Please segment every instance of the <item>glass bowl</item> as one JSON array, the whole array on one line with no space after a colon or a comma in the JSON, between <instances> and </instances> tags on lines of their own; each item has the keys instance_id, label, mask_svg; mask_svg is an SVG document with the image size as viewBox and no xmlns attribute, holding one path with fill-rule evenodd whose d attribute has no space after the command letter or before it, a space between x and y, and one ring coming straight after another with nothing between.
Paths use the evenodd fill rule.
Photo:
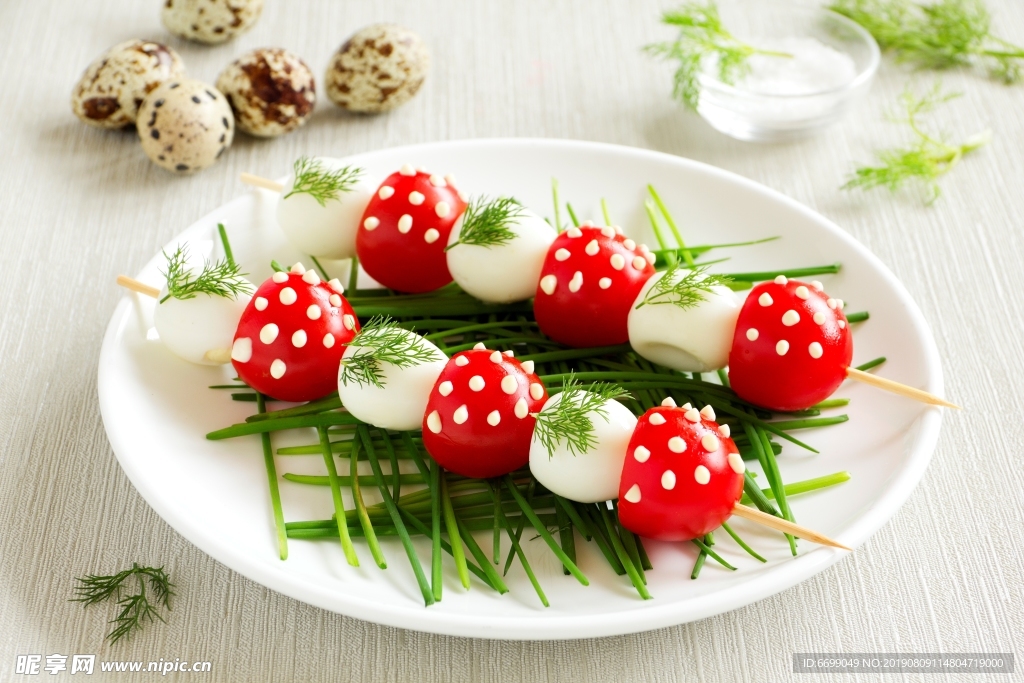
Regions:
<instances>
[{"instance_id":1,"label":"glass bowl","mask_svg":"<svg viewBox=\"0 0 1024 683\"><path fill-rule=\"evenodd\" d=\"M752 57L747 63L763 77L759 80L741 78L733 86L718 80L715 66L710 64L700 76L701 89L697 112L714 128L736 139L769 142L797 139L818 132L843 118L868 92L880 61L880 50L874 39L863 27L843 16L822 7L774 0L757 0L753 2L731 3L721 9L723 23L736 38L759 49L787 52L787 47L805 46L810 38L849 58L825 50L824 61L789 50L796 62L777 64L781 75L774 81L764 78L767 60L785 60L781 57ZM830 74L825 62L837 60L841 68ZM787 77L804 77L807 82L784 82ZM801 69L811 73L800 74Z\"/></svg>"}]
</instances>

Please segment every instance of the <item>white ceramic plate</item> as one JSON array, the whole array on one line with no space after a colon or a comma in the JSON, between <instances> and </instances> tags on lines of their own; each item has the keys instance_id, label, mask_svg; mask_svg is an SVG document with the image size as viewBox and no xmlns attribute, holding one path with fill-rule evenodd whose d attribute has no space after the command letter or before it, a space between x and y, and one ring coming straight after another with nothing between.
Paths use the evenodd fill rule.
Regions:
<instances>
[{"instance_id":1,"label":"white ceramic plate","mask_svg":"<svg viewBox=\"0 0 1024 683\"><path fill-rule=\"evenodd\" d=\"M205 433L245 419L255 404L230 401L226 392L206 389L232 376L231 368L193 366L170 355L152 331L153 300L126 294L115 311L105 336L99 367L99 400L113 451L138 491L170 525L207 553L246 576L284 594L330 610L384 624L451 635L512 639L552 639L608 636L673 625L729 611L791 587L842 559L846 553L805 543L794 560L780 536L736 519L738 532L771 561L761 566L722 533L717 549L740 570L730 573L709 560L698 581L688 579L696 555L691 545L647 543L655 569L647 574L653 601L640 600L626 578L615 576L593 546L579 542L580 564L592 583L588 588L561 574L556 561L540 539L525 544L552 606L543 609L518 563L509 574L510 593L501 597L474 579L473 590L463 591L447 558L443 601L426 609L399 542L383 541L389 569L377 570L364 543L356 540L362 566L348 567L338 542L289 540L290 559L278 560L259 437L210 442ZM572 201L581 219L600 217L599 198L607 198L615 220L640 241L653 242L642 211L646 183L653 183L667 200L690 244L737 241L779 235L780 241L715 254L733 256L722 270L741 271L843 262L841 274L823 278L827 291L848 301L848 311L870 310L871 320L856 327L856 364L886 354L882 375L940 394L943 382L935 344L918 308L891 272L861 245L828 220L780 194L748 180L701 163L644 150L584 142L512 139L448 142L392 149L351 157L377 181L407 161L443 174L454 173L469 193L512 194L543 215L551 215L550 178L559 178L563 198ZM814 456L787 443L779 462L784 479L791 482L842 470L852 472L852 481L829 490L791 498L796 518L851 546L859 546L897 511L920 479L936 444L940 412L862 385L845 384L837 395L851 398L849 423L799 434L822 452ZM202 218L174 241L189 241L195 250L212 249L216 223L226 223L238 259L256 283L269 276L272 257L288 264L302 257L285 244L275 221L275 195L253 190ZM286 520L328 519L333 509L327 488L281 483ZM324 473L320 457L277 457L278 472ZM137 277L158 286L163 259L157 254ZM275 446L316 441L312 432L275 437ZM419 539L420 557L429 568L429 544ZM342 276L344 264L328 264Z\"/></svg>"}]
</instances>

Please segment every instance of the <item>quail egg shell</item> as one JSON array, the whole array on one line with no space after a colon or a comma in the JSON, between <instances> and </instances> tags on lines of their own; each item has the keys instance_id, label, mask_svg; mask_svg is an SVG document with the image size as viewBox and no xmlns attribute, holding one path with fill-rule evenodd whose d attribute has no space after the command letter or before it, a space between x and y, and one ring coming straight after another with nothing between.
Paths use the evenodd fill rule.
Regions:
<instances>
[{"instance_id":1,"label":"quail egg shell","mask_svg":"<svg viewBox=\"0 0 1024 683\"><path fill-rule=\"evenodd\" d=\"M313 111L316 98L314 77L310 69L299 57L284 49L266 48L249 52L227 66L218 77L216 86L227 98L233 110L237 127L245 132L258 137L274 137L288 132L304 124Z\"/></svg>"},{"instance_id":2,"label":"quail egg shell","mask_svg":"<svg viewBox=\"0 0 1024 683\"><path fill-rule=\"evenodd\" d=\"M72 95L72 109L76 116L84 122L97 127L113 129L133 125L136 121L138 110L147 94L168 79L185 77L185 70L182 60L173 49L156 42L139 40L130 40L114 46L105 52L88 67L74 88Z\"/></svg>"},{"instance_id":3,"label":"quail egg shell","mask_svg":"<svg viewBox=\"0 0 1024 683\"><path fill-rule=\"evenodd\" d=\"M430 54L425 43L418 35L403 27L387 24L376 24L364 28L352 35L339 49L333 57L327 69L325 80L327 96L338 106L353 112L376 113L387 111L402 105L414 96L421 86L430 68Z\"/></svg>"},{"instance_id":4,"label":"quail egg shell","mask_svg":"<svg viewBox=\"0 0 1024 683\"><path fill-rule=\"evenodd\" d=\"M171 33L184 38L210 44L215 44L225 42L250 29L259 18L263 7L263 0L165 0L161 16L163 24Z\"/></svg>"},{"instance_id":5,"label":"quail egg shell","mask_svg":"<svg viewBox=\"0 0 1024 683\"><path fill-rule=\"evenodd\" d=\"M189 173L211 166L232 143L234 131L234 118L226 98L212 86L197 80L187 79L176 79L164 83L150 93L140 109L137 128L143 149L152 161L165 169L179 173Z\"/></svg>"}]
</instances>

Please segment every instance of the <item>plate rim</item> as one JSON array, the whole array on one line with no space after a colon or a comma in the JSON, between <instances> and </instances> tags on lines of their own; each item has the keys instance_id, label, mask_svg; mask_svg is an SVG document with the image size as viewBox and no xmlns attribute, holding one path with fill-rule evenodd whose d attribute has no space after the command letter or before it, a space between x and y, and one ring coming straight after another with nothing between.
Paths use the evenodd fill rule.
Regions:
<instances>
[{"instance_id":1,"label":"plate rim","mask_svg":"<svg viewBox=\"0 0 1024 683\"><path fill-rule=\"evenodd\" d=\"M466 615L431 610L418 604L390 605L321 589L278 566L218 544L216 538L202 527L176 515L174 509L144 483L131 458L120 454L130 450L111 426L115 409L107 370L117 349L114 341L130 317L131 293L120 298L104 333L98 366L97 391L104 429L117 460L134 487L160 517L187 540L214 559L261 585L311 605L382 625L445 635L506 640L558 640L631 634L691 622L733 610L774 595L814 576L846 556L846 552L821 546L769 569L725 593L720 591L679 602L646 605L643 610L620 612L597 619L594 614L547 616L542 618ZM931 329L906 287L874 253L828 218L776 190L731 171L688 158L648 149L601 142L547 138L476 138L396 146L343 157L349 163L384 152L416 154L444 149L483 146L543 146L571 151L597 151L677 164L739 185L781 203L819 225L870 262L899 295L914 328L923 332L926 390L942 396L943 376L937 347ZM920 435L901 469L887 482L881 497L861 512L837 539L854 548L859 547L892 518L916 488L931 459L940 433L942 414L939 408L928 408L917 418ZM216 207L170 240L170 246L189 233L202 230L205 216L250 198L244 194Z\"/></svg>"}]
</instances>

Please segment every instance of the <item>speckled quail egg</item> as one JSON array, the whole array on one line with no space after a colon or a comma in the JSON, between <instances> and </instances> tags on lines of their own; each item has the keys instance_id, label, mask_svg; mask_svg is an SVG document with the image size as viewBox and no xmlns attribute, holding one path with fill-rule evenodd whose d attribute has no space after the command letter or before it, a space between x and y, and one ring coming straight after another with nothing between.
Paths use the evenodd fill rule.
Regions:
<instances>
[{"instance_id":1,"label":"speckled quail egg","mask_svg":"<svg viewBox=\"0 0 1024 683\"><path fill-rule=\"evenodd\" d=\"M425 44L417 34L400 26L385 24L376 24L364 28L352 35L336 52L327 69L325 81L327 95L336 104L349 111L365 113L377 113L394 109L411 99L420 88L430 68L430 54Z\"/></svg>"},{"instance_id":2,"label":"speckled quail egg","mask_svg":"<svg viewBox=\"0 0 1024 683\"><path fill-rule=\"evenodd\" d=\"M234 121L231 109L225 97L213 87L198 80L176 79L164 83L150 93L141 106L137 123L137 129L143 149L152 161L163 168L180 173L187 173L203 169L213 164L232 143L234 131Z\"/></svg>"},{"instance_id":3,"label":"speckled quail egg","mask_svg":"<svg viewBox=\"0 0 1024 683\"><path fill-rule=\"evenodd\" d=\"M215 44L225 42L250 29L259 19L263 6L263 0L165 0L161 18L164 25L171 33L184 38L208 44Z\"/></svg>"},{"instance_id":4,"label":"speckled quail egg","mask_svg":"<svg viewBox=\"0 0 1024 683\"><path fill-rule=\"evenodd\" d=\"M304 124L313 111L316 98L314 77L310 69L298 56L279 48L256 49L228 65L221 73L216 83L217 87L227 98L234 112L237 127L249 134L260 137L274 137L288 132Z\"/></svg>"},{"instance_id":5,"label":"speckled quail egg","mask_svg":"<svg viewBox=\"0 0 1024 683\"><path fill-rule=\"evenodd\" d=\"M185 69L182 60L173 49L156 42L139 40L130 40L114 46L105 52L88 67L75 87L72 96L72 108L75 115L85 123L98 127L111 129L124 127L135 123L139 107L148 93L166 80L185 77Z\"/></svg>"}]
</instances>

